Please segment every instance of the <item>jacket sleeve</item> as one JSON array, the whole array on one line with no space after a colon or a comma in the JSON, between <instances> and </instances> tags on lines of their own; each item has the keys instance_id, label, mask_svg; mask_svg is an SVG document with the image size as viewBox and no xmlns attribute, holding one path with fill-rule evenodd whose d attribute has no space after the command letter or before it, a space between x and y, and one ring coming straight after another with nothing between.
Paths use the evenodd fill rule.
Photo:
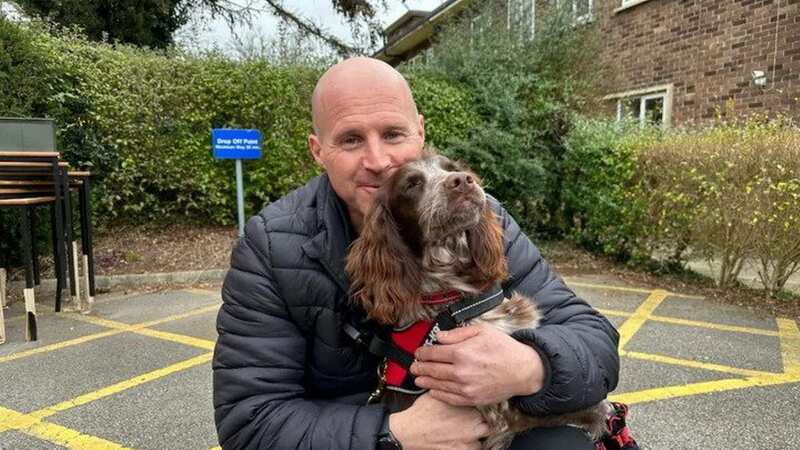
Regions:
<instances>
[{"instance_id":1,"label":"jacket sleeve","mask_svg":"<svg viewBox=\"0 0 800 450\"><path fill-rule=\"evenodd\" d=\"M534 299L542 318L538 328L518 330L512 336L530 345L539 352L545 366L546 377L543 389L532 395L511 398L512 402L516 407L530 415L556 414L575 411L591 406L605 398L617 385L619 373L618 332L608 320L569 289L553 271L537 249L510 215L498 204L497 211L504 229L510 278L505 289L518 292Z\"/></svg>"},{"instance_id":2,"label":"jacket sleeve","mask_svg":"<svg viewBox=\"0 0 800 450\"><path fill-rule=\"evenodd\" d=\"M329 402L305 398L304 382L307 339L290 319L287 306L281 297L271 269L269 238L261 215L248 220L245 235L232 252L231 265L222 289L223 304L218 314L217 323L218 339L213 356L213 399L217 431L221 446L226 449L374 449L376 437L386 417L386 412L381 405L360 406Z\"/></svg>"}]
</instances>

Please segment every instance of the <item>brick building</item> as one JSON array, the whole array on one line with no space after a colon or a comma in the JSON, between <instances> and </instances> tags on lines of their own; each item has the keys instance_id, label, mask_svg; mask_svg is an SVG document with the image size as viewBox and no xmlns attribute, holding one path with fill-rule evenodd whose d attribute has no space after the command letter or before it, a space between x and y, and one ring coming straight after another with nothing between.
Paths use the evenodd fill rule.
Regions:
<instances>
[{"instance_id":1,"label":"brick building","mask_svg":"<svg viewBox=\"0 0 800 450\"><path fill-rule=\"evenodd\" d=\"M609 113L668 124L684 124L713 118L719 111L741 115L755 113L784 113L800 119L800 0L490 0L496 3L495 17L505 18L508 27L516 26L521 32L535 34L537 21L555 1L570 2L577 23L590 22L598 26L605 41L603 57L613 69L614 78L607 96ZM468 6L475 3L469 0L448 0L431 12L411 11L387 28L385 45L375 56L395 65L408 61L421 61L431 50L431 40L442 24L462 14L473 14ZM477 31L482 28L485 18L470 17L470 26Z\"/></svg>"}]
</instances>

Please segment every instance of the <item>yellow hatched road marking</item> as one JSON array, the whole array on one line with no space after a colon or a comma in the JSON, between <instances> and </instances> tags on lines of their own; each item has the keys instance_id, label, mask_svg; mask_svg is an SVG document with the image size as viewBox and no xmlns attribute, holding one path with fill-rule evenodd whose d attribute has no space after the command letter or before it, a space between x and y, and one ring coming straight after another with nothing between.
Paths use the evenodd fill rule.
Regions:
<instances>
[{"instance_id":1,"label":"yellow hatched road marking","mask_svg":"<svg viewBox=\"0 0 800 450\"><path fill-rule=\"evenodd\" d=\"M581 287L602 290L606 290L641 293L649 294L655 291L652 289L638 288L614 285L608 285L588 283L575 281L572 278L566 277L563 279L568 286ZM702 299L705 297L694 295L683 294L672 292L667 292L667 296L695 299Z\"/></svg>"},{"instance_id":2,"label":"yellow hatched road marking","mask_svg":"<svg viewBox=\"0 0 800 450\"><path fill-rule=\"evenodd\" d=\"M123 331L127 331L138 334L209 350L213 350L215 343L209 340L197 338L185 335L150 329L148 327L175 320L216 310L220 307L217 305L203 308L181 315L155 321L146 322L135 325L131 325L120 322L94 317L77 315L73 316L74 319L98 325Z\"/></svg>"},{"instance_id":3,"label":"yellow hatched road marking","mask_svg":"<svg viewBox=\"0 0 800 450\"><path fill-rule=\"evenodd\" d=\"M610 316L625 317L629 317L634 313L624 311L596 308L598 312L602 313L603 315Z\"/></svg>"},{"instance_id":4,"label":"yellow hatched road marking","mask_svg":"<svg viewBox=\"0 0 800 450\"><path fill-rule=\"evenodd\" d=\"M6 408L0 407L0 433L9 430L18 430L35 437L70 449L81 450L96 450L125 449L125 447L111 441L79 432L79 431L55 424L43 422L39 419Z\"/></svg>"},{"instance_id":5,"label":"yellow hatched road marking","mask_svg":"<svg viewBox=\"0 0 800 450\"><path fill-rule=\"evenodd\" d=\"M628 351L621 351L620 356L666 364L719 372L751 377L760 376L776 375L775 373L769 372L745 369L710 363L705 363L697 361L654 354Z\"/></svg>"},{"instance_id":6,"label":"yellow hatched road marking","mask_svg":"<svg viewBox=\"0 0 800 450\"><path fill-rule=\"evenodd\" d=\"M185 345L208 350L213 350L215 346L215 342L210 340L193 337L185 335L149 329L144 329L133 331L137 334L182 344Z\"/></svg>"},{"instance_id":7,"label":"yellow hatched road marking","mask_svg":"<svg viewBox=\"0 0 800 450\"><path fill-rule=\"evenodd\" d=\"M720 324L709 322L689 320L655 315L651 315L649 318L650 321L672 324L696 327L705 328L722 331L760 335L777 337L779 333L777 331L748 327Z\"/></svg>"},{"instance_id":8,"label":"yellow hatched road marking","mask_svg":"<svg viewBox=\"0 0 800 450\"><path fill-rule=\"evenodd\" d=\"M649 318L653 312L664 300L670 294L662 290L654 290L647 298L627 320L618 329L620 335L619 346L619 350L623 350L627 344Z\"/></svg>"},{"instance_id":9,"label":"yellow hatched road marking","mask_svg":"<svg viewBox=\"0 0 800 450\"><path fill-rule=\"evenodd\" d=\"M103 398L164 377L173 373L194 367L209 362L212 357L213 353L207 353L180 362L175 364L140 375L134 377L96 391L90 392L77 397L52 406L43 408L27 415L39 419L43 419L51 416L59 412L92 402L101 398Z\"/></svg>"},{"instance_id":10,"label":"yellow hatched road marking","mask_svg":"<svg viewBox=\"0 0 800 450\"><path fill-rule=\"evenodd\" d=\"M777 318L781 343L782 355L784 368L784 372L800 377L800 331L797 324L794 320L782 318Z\"/></svg>"},{"instance_id":11,"label":"yellow hatched road marking","mask_svg":"<svg viewBox=\"0 0 800 450\"><path fill-rule=\"evenodd\" d=\"M122 333L124 330L110 330L77 338L48 345L4 356L0 356L0 363L2 363L42 353L53 351L72 346L92 341L98 339Z\"/></svg>"},{"instance_id":12,"label":"yellow hatched road marking","mask_svg":"<svg viewBox=\"0 0 800 450\"><path fill-rule=\"evenodd\" d=\"M39 354L58 350L68 347L119 334L125 332L132 332L143 331L139 334L150 334L150 330L141 330L144 328L153 326L215 311L219 308L217 304L192 310L188 312L174 315L159 319L132 325L91 316L72 313L63 313L63 317L85 322L107 328L113 329L60 342L0 357L0 363L11 361ZM193 338L186 336L152 330L151 337L165 338L169 335L173 335L168 340L210 350L209 346L211 341Z\"/></svg>"},{"instance_id":13,"label":"yellow hatched road marking","mask_svg":"<svg viewBox=\"0 0 800 450\"><path fill-rule=\"evenodd\" d=\"M627 393L623 393L609 396L609 400L632 404L641 403L718 392L756 387L768 386L800 382L800 376L788 374L775 374L756 377L730 379L656 388Z\"/></svg>"},{"instance_id":14,"label":"yellow hatched road marking","mask_svg":"<svg viewBox=\"0 0 800 450\"><path fill-rule=\"evenodd\" d=\"M186 288L181 290L186 292L198 294L211 296L221 300L221 290L215 290L195 288Z\"/></svg>"},{"instance_id":15,"label":"yellow hatched road marking","mask_svg":"<svg viewBox=\"0 0 800 450\"><path fill-rule=\"evenodd\" d=\"M209 362L212 357L213 353L206 353L157 370L146 373L115 384L27 414L22 414L12 410L0 407L0 433L10 430L16 430L68 448L89 450L102 449L123 449L121 445L79 432L62 426L44 422L43 420L57 413L89 403L164 377L173 373L187 369Z\"/></svg>"}]
</instances>

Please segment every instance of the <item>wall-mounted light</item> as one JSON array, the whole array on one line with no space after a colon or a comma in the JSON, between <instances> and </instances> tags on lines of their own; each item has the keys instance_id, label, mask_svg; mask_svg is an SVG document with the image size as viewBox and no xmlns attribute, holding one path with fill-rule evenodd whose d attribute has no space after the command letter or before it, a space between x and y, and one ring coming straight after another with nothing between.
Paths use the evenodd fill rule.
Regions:
<instances>
[{"instance_id":1,"label":"wall-mounted light","mask_svg":"<svg viewBox=\"0 0 800 450\"><path fill-rule=\"evenodd\" d=\"M764 71L758 70L753 70L752 73L752 77L753 83L757 86L761 87L765 87L767 84L767 77Z\"/></svg>"}]
</instances>

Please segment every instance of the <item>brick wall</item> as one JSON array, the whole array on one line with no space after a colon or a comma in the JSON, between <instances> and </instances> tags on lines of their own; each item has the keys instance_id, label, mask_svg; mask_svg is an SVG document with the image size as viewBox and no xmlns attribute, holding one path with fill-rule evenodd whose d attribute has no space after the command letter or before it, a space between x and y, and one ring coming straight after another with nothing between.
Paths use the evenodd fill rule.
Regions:
<instances>
[{"instance_id":1,"label":"brick wall","mask_svg":"<svg viewBox=\"0 0 800 450\"><path fill-rule=\"evenodd\" d=\"M718 108L739 114L783 112L800 119L800 0L649 0L621 11L614 11L621 6L622 0L594 0L595 18L607 42L605 59L613 66L612 94L667 84L673 84L672 124L682 124L714 117ZM754 86L751 74L754 69L767 72L767 87Z\"/></svg>"}]
</instances>

